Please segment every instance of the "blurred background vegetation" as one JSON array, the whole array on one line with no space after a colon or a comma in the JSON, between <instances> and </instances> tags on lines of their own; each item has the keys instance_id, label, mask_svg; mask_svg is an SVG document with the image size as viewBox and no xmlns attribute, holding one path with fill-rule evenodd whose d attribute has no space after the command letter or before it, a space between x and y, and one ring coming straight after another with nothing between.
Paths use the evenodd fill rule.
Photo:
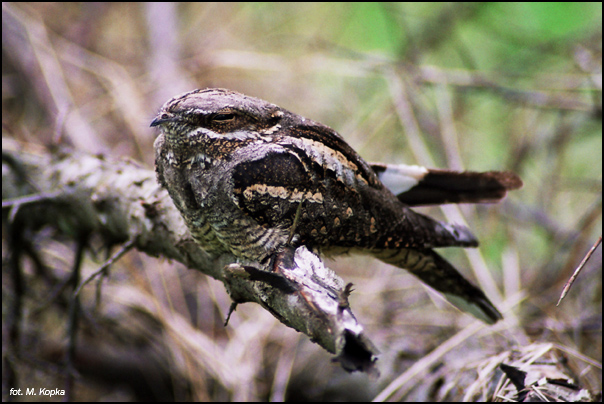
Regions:
<instances>
[{"instance_id":1,"label":"blurred background vegetation","mask_svg":"<svg viewBox=\"0 0 604 404\"><path fill-rule=\"evenodd\" d=\"M502 323L461 336L475 321L447 305L408 274L365 257L347 257L328 264L356 288L350 300L367 334L382 352L378 363L382 376L374 381L361 374L347 374L330 361L330 355L256 306L241 305L226 328L222 326L230 301L221 284L180 265L131 252L115 265L104 289L116 293L102 304L115 310L110 318L89 313L81 343L90 360L79 362L73 400L193 399L198 400L371 400L392 381L399 400L428 400L493 398L488 396L467 396L450 376L471 369L478 361L534 343L553 343L585 388L601 391L602 328L601 247L593 255L560 307L555 307L563 286L602 231L602 3L2 3L2 109L3 149L52 150L58 145L118 159L131 158L152 170L154 131L148 126L161 104L176 94L196 88L224 87L258 97L335 128L366 160L472 170L513 170L526 184L499 205L421 209L443 219L465 219L483 244L475 251L442 251L469 277L480 283L507 318ZM17 367L20 387L61 388L66 312L59 304L40 308L57 285L36 282L36 272L29 270L23 355L2 351ZM75 254L73 242L41 230L36 236L58 285L68 274ZM151 388L133 376L143 371L135 366L169 369ZM6 299L15 291L4 275L6 253L3 229L3 320ZM84 273L97 269L103 258L87 253ZM152 366L141 359L156 358Z\"/></svg>"}]
</instances>

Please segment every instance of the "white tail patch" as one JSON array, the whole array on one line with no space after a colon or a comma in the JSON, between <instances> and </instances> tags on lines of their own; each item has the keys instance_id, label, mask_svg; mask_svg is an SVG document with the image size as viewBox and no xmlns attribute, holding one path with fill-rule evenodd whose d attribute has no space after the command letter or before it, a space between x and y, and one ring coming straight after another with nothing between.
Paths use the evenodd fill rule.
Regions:
<instances>
[{"instance_id":1,"label":"white tail patch","mask_svg":"<svg viewBox=\"0 0 604 404\"><path fill-rule=\"evenodd\" d=\"M388 165L384 172L378 173L378 177L383 184L395 195L405 192L417 185L425 176L428 172L427 168L415 165L411 166L407 165Z\"/></svg>"}]
</instances>

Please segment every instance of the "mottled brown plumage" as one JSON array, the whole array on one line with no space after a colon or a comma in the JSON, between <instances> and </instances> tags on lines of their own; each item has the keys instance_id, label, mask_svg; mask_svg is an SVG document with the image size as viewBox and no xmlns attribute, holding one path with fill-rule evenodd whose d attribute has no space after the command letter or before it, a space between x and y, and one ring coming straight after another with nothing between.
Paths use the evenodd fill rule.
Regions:
<instances>
[{"instance_id":1,"label":"mottled brown plumage","mask_svg":"<svg viewBox=\"0 0 604 404\"><path fill-rule=\"evenodd\" d=\"M444 178L436 174L429 175L415 167L400 166L398 171L379 165L370 166L334 130L262 100L224 89L194 90L172 99L165 104L151 125L160 127L161 133L155 143L157 172L160 183L167 189L199 245L211 254L231 253L242 261L265 263L288 244L307 246L321 252L335 254L353 251L369 253L384 261L409 270L427 284L443 293L452 303L489 323L497 321L502 316L481 291L466 280L431 248L453 246L474 247L478 242L466 227L439 222L413 211L401 201L405 192L413 192L413 186L396 196L382 183L381 178L390 182L401 176L430 188L434 178ZM513 174L499 173L501 178L517 180L514 186L505 185L492 197L492 183L488 181L490 199L497 199L521 183ZM462 182L466 191L472 180ZM445 190L450 199L455 190ZM429 203L435 203L432 195Z\"/></svg>"}]
</instances>

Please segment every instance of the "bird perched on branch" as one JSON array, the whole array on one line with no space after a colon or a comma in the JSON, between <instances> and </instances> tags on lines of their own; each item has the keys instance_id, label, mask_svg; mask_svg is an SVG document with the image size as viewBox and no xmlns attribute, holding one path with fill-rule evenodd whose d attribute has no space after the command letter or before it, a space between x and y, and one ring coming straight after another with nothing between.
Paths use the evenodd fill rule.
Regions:
<instances>
[{"instance_id":1,"label":"bird perched on branch","mask_svg":"<svg viewBox=\"0 0 604 404\"><path fill-rule=\"evenodd\" d=\"M166 188L198 244L207 252L216 256L228 252L243 261L265 264L276 257L285 247L304 245L318 252L334 255L352 252L368 253L383 261L408 270L425 283L443 294L452 304L491 324L503 317L482 291L468 281L448 262L432 249L442 247L477 247L478 241L466 227L438 221L413 211L409 206L446 203L498 201L510 190L519 188L523 182L510 172L477 173L427 169L415 166L368 164L332 129L265 101L225 89L193 90L173 98L165 103L151 124L162 132L155 141L157 177L162 186Z\"/></svg>"}]
</instances>

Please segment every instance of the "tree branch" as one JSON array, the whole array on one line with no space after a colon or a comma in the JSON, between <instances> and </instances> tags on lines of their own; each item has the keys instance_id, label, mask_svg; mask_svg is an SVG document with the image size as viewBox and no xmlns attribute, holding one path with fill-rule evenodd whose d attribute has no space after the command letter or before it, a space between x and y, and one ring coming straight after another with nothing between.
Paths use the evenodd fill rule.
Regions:
<instances>
[{"instance_id":1,"label":"tree branch","mask_svg":"<svg viewBox=\"0 0 604 404\"><path fill-rule=\"evenodd\" d=\"M346 370L375 372L374 364L377 351L364 335L362 326L356 321L347 300L351 289L313 253L304 247L287 250L265 267L238 264L233 256L225 255L214 260L194 242L184 222L165 190L158 185L153 171L142 168L132 161L111 161L103 157L77 152L67 152L39 155L3 150L3 209L11 209L10 218L19 217L26 227L34 229L44 225L50 225L75 238L85 234L98 233L108 245L134 240L132 245L145 254L170 258L223 282L235 304L253 302L260 304L284 324L305 334L329 352L336 354L336 358Z\"/></svg>"}]
</instances>

